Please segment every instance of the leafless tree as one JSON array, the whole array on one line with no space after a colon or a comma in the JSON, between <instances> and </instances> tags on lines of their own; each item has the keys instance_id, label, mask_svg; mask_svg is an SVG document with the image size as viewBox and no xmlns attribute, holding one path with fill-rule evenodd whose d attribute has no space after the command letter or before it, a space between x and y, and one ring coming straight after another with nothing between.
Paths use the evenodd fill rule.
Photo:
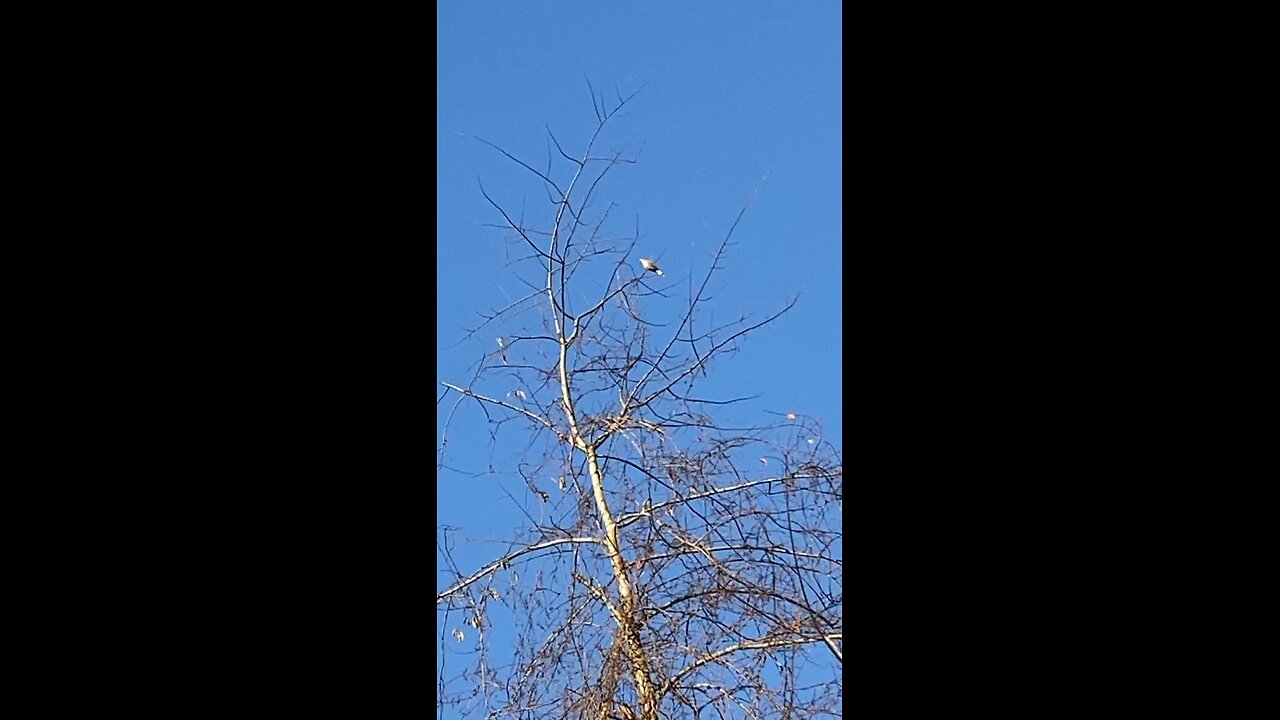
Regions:
<instances>
[{"instance_id":1,"label":"leafless tree","mask_svg":"<svg viewBox=\"0 0 1280 720\"><path fill-rule=\"evenodd\" d=\"M528 286L528 295L483 316L471 333L506 324L524 329L496 340L466 379L441 382L447 418L440 432L439 467L446 467L451 432L471 432L467 418L488 427L494 442L520 438L522 460L514 469L530 489L519 505L529 522L483 567L457 567L453 551L466 536L443 524L436 537L444 578L437 581L438 666L437 703L454 717L620 720L840 717L842 684L842 467L839 449L824 440L818 420L783 410L752 426L719 420L740 397L708 397L698 392L708 373L751 332L775 321L796 303L758 319L710 322L710 290L751 199L730 223L705 268L679 274L646 272L636 251L639 229L624 238L608 234L612 206L596 199L608 175L636 158L598 150L601 133L635 95L605 102L592 90L597 123L580 156L567 154L548 128L555 157L540 170L484 140L532 176L547 196L549 210L541 225L528 224L480 187L510 240L523 254L511 266ZM513 655L496 657L489 637L499 613L511 619Z\"/></svg>"}]
</instances>

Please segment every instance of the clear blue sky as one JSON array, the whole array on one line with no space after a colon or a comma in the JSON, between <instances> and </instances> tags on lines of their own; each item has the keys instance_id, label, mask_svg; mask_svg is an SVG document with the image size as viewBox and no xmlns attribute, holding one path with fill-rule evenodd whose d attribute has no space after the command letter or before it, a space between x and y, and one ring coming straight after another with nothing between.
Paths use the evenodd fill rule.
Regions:
<instances>
[{"instance_id":1,"label":"clear blue sky","mask_svg":"<svg viewBox=\"0 0 1280 720\"><path fill-rule=\"evenodd\" d=\"M446 0L437 4L437 376L432 387L438 397L441 379L466 385L470 368L502 332L483 331L474 339L457 344L480 311L500 307L524 292L508 264L515 251L500 230L482 225L503 221L479 193L477 177L496 200L546 224L545 199L527 172L468 135L484 137L536 167L546 168L548 125L569 154L579 154L595 122L585 78L610 98L643 88L604 134L601 147L639 155L639 164L615 169L600 197L618 205L619 233L630 233L639 217L638 255L659 258L668 279L685 287L691 274L700 279L712 252L755 187L759 192L739 227L724 269L712 283L716 318L764 318L799 293L799 305L774 324L747 337L740 352L712 365L703 393L719 392L726 397L761 394L761 399L733 407L732 412L760 424L772 420L764 411L801 413L819 419L834 447L842 447L842 14L838 2L505 2ZM464 528L459 538L500 538L528 522L506 493L526 503L530 492L519 479L500 474L471 477L447 469L438 475L438 523ZM450 430L449 465L480 473L510 456L489 443L477 412L463 410ZM501 546L475 542L459 549L454 557L467 572L500 553ZM437 445L443 420L454 404L449 400L437 406Z\"/></svg>"}]
</instances>

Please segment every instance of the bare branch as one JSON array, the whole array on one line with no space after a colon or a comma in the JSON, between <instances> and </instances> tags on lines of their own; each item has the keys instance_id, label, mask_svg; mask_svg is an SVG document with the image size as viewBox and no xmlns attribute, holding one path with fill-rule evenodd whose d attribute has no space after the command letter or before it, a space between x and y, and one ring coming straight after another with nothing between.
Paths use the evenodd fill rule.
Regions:
<instances>
[{"instance_id":1,"label":"bare branch","mask_svg":"<svg viewBox=\"0 0 1280 720\"><path fill-rule=\"evenodd\" d=\"M472 136L476 139L501 153L505 156L534 174L540 178L551 188L555 190L557 194L563 196L564 194L556 184L545 174L530 166L512 155L505 150L483 138L476 136Z\"/></svg>"},{"instance_id":2,"label":"bare branch","mask_svg":"<svg viewBox=\"0 0 1280 720\"><path fill-rule=\"evenodd\" d=\"M825 637L800 637L796 638L783 638L763 639L734 644L711 653L690 664L673 675L661 690L667 692L686 676L700 668L730 655L747 650L776 648L794 645L800 645L823 641Z\"/></svg>"},{"instance_id":3,"label":"bare branch","mask_svg":"<svg viewBox=\"0 0 1280 720\"><path fill-rule=\"evenodd\" d=\"M508 568L513 561L525 555L552 547L567 544L600 544L600 538L580 537L573 538L559 538L535 544L507 554L485 566L469 577L442 591L437 594L437 603L450 597L460 592L484 577L498 570Z\"/></svg>"},{"instance_id":4,"label":"bare branch","mask_svg":"<svg viewBox=\"0 0 1280 720\"><path fill-rule=\"evenodd\" d=\"M537 255L550 261L551 258L537 247L524 231L522 227L516 224L507 214L485 191L482 184L480 184L480 190L485 199L496 209L500 212L507 221L508 225L518 233L534 251Z\"/></svg>"},{"instance_id":5,"label":"bare branch","mask_svg":"<svg viewBox=\"0 0 1280 720\"><path fill-rule=\"evenodd\" d=\"M563 437L557 428L550 421L543 417L506 402L479 394L467 389L442 381L441 385L474 399L496 405L524 415L551 430L559 436Z\"/></svg>"}]
</instances>

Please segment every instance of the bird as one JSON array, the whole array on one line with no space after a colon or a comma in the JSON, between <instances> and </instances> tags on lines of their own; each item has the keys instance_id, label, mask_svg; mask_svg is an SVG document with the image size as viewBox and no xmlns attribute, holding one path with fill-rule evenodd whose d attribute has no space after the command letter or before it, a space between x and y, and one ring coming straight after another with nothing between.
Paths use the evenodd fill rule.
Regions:
<instances>
[{"instance_id":1,"label":"bird","mask_svg":"<svg viewBox=\"0 0 1280 720\"><path fill-rule=\"evenodd\" d=\"M641 257L639 261L645 270L651 271L660 276L664 273L653 260Z\"/></svg>"}]
</instances>

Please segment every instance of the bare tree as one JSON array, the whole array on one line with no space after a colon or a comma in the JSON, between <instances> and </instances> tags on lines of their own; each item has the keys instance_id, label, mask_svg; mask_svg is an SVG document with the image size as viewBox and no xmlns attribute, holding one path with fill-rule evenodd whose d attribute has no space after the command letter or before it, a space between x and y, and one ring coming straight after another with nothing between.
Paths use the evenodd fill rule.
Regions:
<instances>
[{"instance_id":1,"label":"bare tree","mask_svg":"<svg viewBox=\"0 0 1280 720\"><path fill-rule=\"evenodd\" d=\"M466 380L444 382L440 402L450 402L437 460L445 468L450 436L467 417L486 424L495 443L513 423L523 447L516 471L531 491L519 505L529 523L483 567L458 568L453 551L463 539L448 525L438 530L439 555L448 575L436 597L441 650L436 701L459 717L618 720L672 718L807 718L840 717L842 645L842 468L839 450L823 439L819 421L787 411L756 424L728 423L722 418L743 397L707 397L697 390L712 369L751 332L779 319L795 302L763 318L717 323L707 320L711 286L751 199L729 224L706 268L690 274L686 289L635 252L639 231L617 238L606 232L614 206L596 201L608 174L635 158L597 151L601 133L635 95L606 103L592 91L597 123L583 153L571 157L548 128L555 156L541 170L486 142L533 176L548 196L548 219L540 226L527 224L480 187L522 256L512 266L522 268L529 294L486 315L470 333L518 324L521 330L497 339ZM510 614L516 636L512 657L495 657L488 636L497 610ZM465 655L453 650L464 638L477 644Z\"/></svg>"}]
</instances>

